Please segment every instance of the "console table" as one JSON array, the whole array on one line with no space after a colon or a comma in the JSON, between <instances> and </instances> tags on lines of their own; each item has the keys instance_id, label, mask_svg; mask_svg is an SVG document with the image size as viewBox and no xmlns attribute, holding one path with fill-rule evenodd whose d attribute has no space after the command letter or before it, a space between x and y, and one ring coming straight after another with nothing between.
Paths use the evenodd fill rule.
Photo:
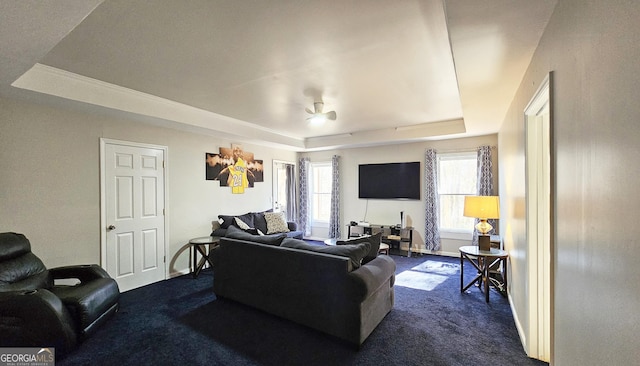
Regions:
<instances>
[{"instance_id":1,"label":"console table","mask_svg":"<svg viewBox=\"0 0 640 366\"><path fill-rule=\"evenodd\" d=\"M413 227L408 227L400 228L395 225L382 225L372 224L366 225L359 224L355 225L347 225L347 238L356 237L360 234L359 233L355 234L351 232L353 228L358 228L358 231L362 231L362 234L367 235L373 235L379 232L382 232L382 242L389 245L389 254L402 254L400 250L400 243L408 243L407 257L411 257L412 252L413 232Z\"/></svg>"}]
</instances>

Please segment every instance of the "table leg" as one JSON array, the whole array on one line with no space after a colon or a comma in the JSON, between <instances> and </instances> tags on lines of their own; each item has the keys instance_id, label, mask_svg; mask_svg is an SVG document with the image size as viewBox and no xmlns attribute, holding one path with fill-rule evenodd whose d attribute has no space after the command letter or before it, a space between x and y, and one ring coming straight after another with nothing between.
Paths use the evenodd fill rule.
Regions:
<instances>
[{"instance_id":1,"label":"table leg","mask_svg":"<svg viewBox=\"0 0 640 366\"><path fill-rule=\"evenodd\" d=\"M193 257L192 259L193 263L192 272L192 276L193 278L197 278L197 245L192 245L192 249L193 253L192 252Z\"/></svg>"},{"instance_id":2,"label":"table leg","mask_svg":"<svg viewBox=\"0 0 640 366\"><path fill-rule=\"evenodd\" d=\"M464 286L464 272L463 255L461 252L460 257L460 286L461 292L464 292L463 288Z\"/></svg>"},{"instance_id":3,"label":"table leg","mask_svg":"<svg viewBox=\"0 0 640 366\"><path fill-rule=\"evenodd\" d=\"M483 268L483 277L486 301L488 304L489 300L489 289L490 291L489 282L489 271L490 265L489 261L485 259L483 262L484 267Z\"/></svg>"},{"instance_id":4,"label":"table leg","mask_svg":"<svg viewBox=\"0 0 640 366\"><path fill-rule=\"evenodd\" d=\"M506 257L502 259L502 269L503 283L503 287L504 293L506 296L507 292L508 285L507 272L507 259Z\"/></svg>"},{"instance_id":5,"label":"table leg","mask_svg":"<svg viewBox=\"0 0 640 366\"><path fill-rule=\"evenodd\" d=\"M197 277L205 265L208 261L208 255L206 251L206 244L201 245L196 245L197 251L198 252L202 255L201 263L197 263L197 268L194 274L194 278L198 278Z\"/></svg>"},{"instance_id":6,"label":"table leg","mask_svg":"<svg viewBox=\"0 0 640 366\"><path fill-rule=\"evenodd\" d=\"M477 282L480 288L481 284L482 276L483 273L479 260L478 263L468 256L468 255L461 253L461 292L465 291L471 286ZM477 276L464 287L464 282L463 269L464 257L476 268L477 272Z\"/></svg>"}]
</instances>

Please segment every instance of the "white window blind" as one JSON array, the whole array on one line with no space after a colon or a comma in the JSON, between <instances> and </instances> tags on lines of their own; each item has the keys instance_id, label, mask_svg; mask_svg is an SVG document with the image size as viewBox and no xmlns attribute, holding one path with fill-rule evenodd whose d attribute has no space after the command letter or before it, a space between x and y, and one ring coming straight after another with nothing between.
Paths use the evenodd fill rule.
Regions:
<instances>
[{"instance_id":1,"label":"white window blind","mask_svg":"<svg viewBox=\"0 0 640 366\"><path fill-rule=\"evenodd\" d=\"M312 215L311 220L312 218L313 225L322 226L328 225L330 217L331 203L332 177L332 171L331 162L312 162L310 165L310 175L309 179L310 185L309 189L310 195L310 211Z\"/></svg>"},{"instance_id":2,"label":"white window blind","mask_svg":"<svg viewBox=\"0 0 640 366\"><path fill-rule=\"evenodd\" d=\"M439 208L440 220L439 224L441 233L465 233L472 234L474 226L474 218L463 217L464 201L464 195L477 195L477 154L474 150L467 152L443 153L438 153L438 191L440 202Z\"/></svg>"}]
</instances>

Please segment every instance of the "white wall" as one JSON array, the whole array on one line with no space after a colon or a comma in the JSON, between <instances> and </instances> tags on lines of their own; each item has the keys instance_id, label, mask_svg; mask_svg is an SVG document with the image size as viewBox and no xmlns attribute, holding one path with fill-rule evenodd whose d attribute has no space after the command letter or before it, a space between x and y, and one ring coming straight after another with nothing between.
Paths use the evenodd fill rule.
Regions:
<instances>
[{"instance_id":1,"label":"white wall","mask_svg":"<svg viewBox=\"0 0 640 366\"><path fill-rule=\"evenodd\" d=\"M218 152L219 147L228 147L239 141L230 141L159 127L105 114L87 114L80 111L0 98L0 231L14 231L24 233L31 241L33 250L48 267L84 263L100 263L100 201L99 178L99 141L100 137L168 146L168 195L169 251L170 273L185 272L189 266L189 252L185 244L190 238L209 235L212 221L220 214L239 214L271 208L272 181L271 168L273 159L295 161L297 155L293 152L243 144L244 150L254 153L255 158L264 160L265 170L264 183L257 183L244 194L233 195L228 187L219 187L218 181L205 181L205 152Z\"/></svg>"},{"instance_id":2,"label":"white wall","mask_svg":"<svg viewBox=\"0 0 640 366\"><path fill-rule=\"evenodd\" d=\"M372 224L393 225L400 223L400 211L404 211L407 216L407 225L415 228L413 235L413 249L424 251L424 238L425 232L424 215L425 207L423 194L421 201L401 200L367 200L358 198L358 164L420 161L424 169L424 151L430 147L443 152L470 149L472 150L482 145L497 146L497 134L470 138L420 142L405 144L335 150L302 154L309 157L311 161L330 161L333 155L340 155L341 205L341 237L346 237L346 225L351 221L367 221ZM436 254L459 256L458 248L463 245L468 245L470 242L450 239L442 239L442 250ZM497 190L497 159L498 151L494 150L494 174Z\"/></svg>"},{"instance_id":3,"label":"white wall","mask_svg":"<svg viewBox=\"0 0 640 366\"><path fill-rule=\"evenodd\" d=\"M521 209L524 199L524 109L549 70L554 72L553 98L553 127L554 168L555 209L552 217L555 228L552 266L554 272L552 309L554 326L552 363L558 365L636 365L640 357L640 340L636 333L640 326L640 227L637 223L637 209L640 205L637 183L640 179L640 165L636 162L640 152L639 104L640 86L640 1L560 0L551 19L499 133L500 159L500 190L502 194L504 239L511 259L511 295L516 313L516 321L526 325L528 311L526 293L526 233Z\"/></svg>"}]
</instances>

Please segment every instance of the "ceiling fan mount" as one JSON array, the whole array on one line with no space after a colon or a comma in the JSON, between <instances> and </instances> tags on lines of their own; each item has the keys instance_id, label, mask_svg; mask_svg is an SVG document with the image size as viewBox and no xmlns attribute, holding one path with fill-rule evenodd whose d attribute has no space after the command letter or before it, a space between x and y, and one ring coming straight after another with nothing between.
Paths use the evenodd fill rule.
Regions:
<instances>
[{"instance_id":1,"label":"ceiling fan mount","mask_svg":"<svg viewBox=\"0 0 640 366\"><path fill-rule=\"evenodd\" d=\"M305 108L305 111L312 115L306 120L313 123L322 123L328 120L336 120L337 116L336 111L323 112L324 103L322 101L314 102L314 109L313 111L308 108Z\"/></svg>"}]
</instances>

